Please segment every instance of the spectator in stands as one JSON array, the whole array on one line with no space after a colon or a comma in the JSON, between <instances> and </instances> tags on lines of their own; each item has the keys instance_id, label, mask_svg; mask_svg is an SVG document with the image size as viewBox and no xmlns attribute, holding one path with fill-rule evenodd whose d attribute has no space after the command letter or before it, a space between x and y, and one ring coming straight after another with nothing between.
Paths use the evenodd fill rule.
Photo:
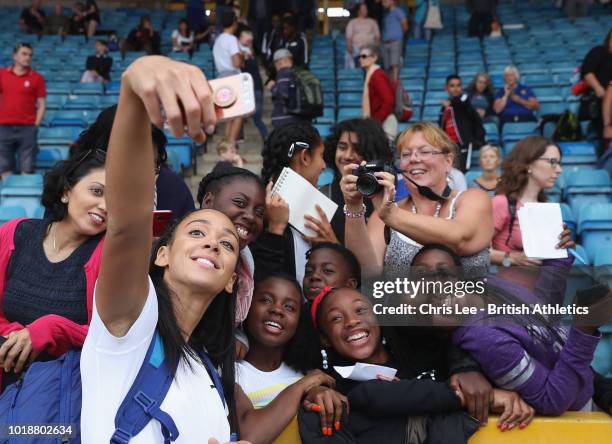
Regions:
<instances>
[{"instance_id":1,"label":"spectator in stands","mask_svg":"<svg viewBox=\"0 0 612 444\"><path fill-rule=\"evenodd\" d=\"M491 33L491 25L496 15L496 0L467 0L466 5L467 9L470 14L470 19L468 27L468 37L476 37L483 38L489 36Z\"/></svg>"},{"instance_id":2,"label":"spectator in stands","mask_svg":"<svg viewBox=\"0 0 612 444\"><path fill-rule=\"evenodd\" d=\"M467 168L467 163L470 158L472 150L479 148L484 143L485 133L480 116L472 106L470 102L467 94L463 93L461 79L458 75L452 75L446 77L446 90L450 97L442 102L440 111L439 124L451 140L456 144L459 149L457 163L461 171L465 172Z\"/></svg>"},{"instance_id":3,"label":"spectator in stands","mask_svg":"<svg viewBox=\"0 0 612 444\"><path fill-rule=\"evenodd\" d=\"M493 145L488 144L481 147L480 150L479 161L482 172L480 176L472 180L468 185L469 188L477 188L484 191L492 198L495 196L500 176L497 170L501 162L501 155L499 149Z\"/></svg>"},{"instance_id":4,"label":"spectator in stands","mask_svg":"<svg viewBox=\"0 0 612 444\"><path fill-rule=\"evenodd\" d=\"M602 100L604 98L606 86L612 81L612 30L610 30L607 35L603 45L597 46L591 49L587 54L582 62L581 73L583 79L590 88L583 96L579 113L580 120L588 120L592 121L599 137L601 138L603 133L603 127L601 117Z\"/></svg>"},{"instance_id":5,"label":"spectator in stands","mask_svg":"<svg viewBox=\"0 0 612 444\"><path fill-rule=\"evenodd\" d=\"M610 145L610 141L612 141L612 79L607 87L602 106L602 119L604 131L603 134L604 141L606 145L604 147L604 152L606 152Z\"/></svg>"},{"instance_id":6,"label":"spectator in stands","mask_svg":"<svg viewBox=\"0 0 612 444\"><path fill-rule=\"evenodd\" d=\"M126 39L122 41L121 50L123 54L129 51L144 51L148 54L161 54L161 41L159 33L153 29L152 23L150 17L146 15L141 17L139 25L135 28L131 30Z\"/></svg>"},{"instance_id":7,"label":"spectator in stands","mask_svg":"<svg viewBox=\"0 0 612 444\"><path fill-rule=\"evenodd\" d=\"M281 15L277 13L273 13L270 19L270 27L263 36L261 46L262 55L264 56L267 62L267 66L268 70L273 69L273 58L274 52L282 47L282 19Z\"/></svg>"},{"instance_id":8,"label":"spectator in stands","mask_svg":"<svg viewBox=\"0 0 612 444\"><path fill-rule=\"evenodd\" d=\"M44 29L44 33L50 35L66 35L70 30L70 18L64 15L63 14L63 7L61 2L56 2L53 15L45 18Z\"/></svg>"},{"instance_id":9,"label":"spectator in stands","mask_svg":"<svg viewBox=\"0 0 612 444\"><path fill-rule=\"evenodd\" d=\"M293 57L294 66L299 68L308 66L309 60L309 56L308 43L305 34L298 30L295 16L289 15L282 19L282 32L283 36L282 43L282 47L289 50Z\"/></svg>"},{"instance_id":10,"label":"spectator in stands","mask_svg":"<svg viewBox=\"0 0 612 444\"><path fill-rule=\"evenodd\" d=\"M32 360L49 360L83 344L92 314L94 285L99 272L103 238L107 221L105 198L105 152L90 147L87 151L60 163L45 175L42 200L47 212L46 219L16 219L5 224L0 229L0 268L2 275L0 290L2 309L0 316L0 335L8 338L0 348L0 365L3 369L2 388L16 381L25 365Z\"/></svg>"},{"instance_id":11,"label":"spectator in stands","mask_svg":"<svg viewBox=\"0 0 612 444\"><path fill-rule=\"evenodd\" d=\"M218 163L228 163L233 166L242 168L244 165L244 161L238 152L235 141L227 140L223 139L218 143L216 148L219 160Z\"/></svg>"},{"instance_id":12,"label":"spectator in stands","mask_svg":"<svg viewBox=\"0 0 612 444\"><path fill-rule=\"evenodd\" d=\"M493 232L491 201L483 191L471 189L464 192L451 191L446 182L456 157L455 146L445 133L432 123L421 122L413 125L399 136L397 145L400 162L400 169L410 193L409 197L395 204L395 176L382 171L374 174L385 189L372 196L375 211L366 224L363 196L357 189L357 177L351 173L357 164L344 166L341 186L346 204L344 210L346 215L345 238L346 246L358 257L364 273L368 275L379 275L383 268L389 278L404 277L408 266L420 248L419 244L442 243L457 252L462 258L462 262L469 271L470 278L486 274L489 261L489 246ZM390 229L390 237L384 234Z\"/></svg>"},{"instance_id":13,"label":"spectator in stands","mask_svg":"<svg viewBox=\"0 0 612 444\"><path fill-rule=\"evenodd\" d=\"M110 79L110 73L114 59L108 56L108 48L105 40L97 40L95 46L95 54L87 58L86 65L86 69L81 78L81 82L86 83L96 82L107 83Z\"/></svg>"},{"instance_id":14,"label":"spectator in stands","mask_svg":"<svg viewBox=\"0 0 612 444\"><path fill-rule=\"evenodd\" d=\"M359 57L361 67L365 72L365 78L363 95L362 100L362 114L363 118L372 118L381 123L385 132L390 140L394 140L398 129L398 122L394 113L395 101L395 93L392 84L384 70L377 64L379 57L379 48L374 45L365 45L361 48Z\"/></svg>"},{"instance_id":15,"label":"spectator in stands","mask_svg":"<svg viewBox=\"0 0 612 444\"><path fill-rule=\"evenodd\" d=\"M535 111L539 110L540 105L536 97L531 88L519 83L520 77L520 73L516 67L509 65L504 70L504 78L505 86L497 92L493 106L494 110L499 116L501 125L507 122L513 122L536 121Z\"/></svg>"},{"instance_id":16,"label":"spectator in stands","mask_svg":"<svg viewBox=\"0 0 612 444\"><path fill-rule=\"evenodd\" d=\"M94 36L101 22L99 9L97 5L96 0L84 0L84 6L80 13L86 29L86 36L90 38Z\"/></svg>"},{"instance_id":17,"label":"spectator in stands","mask_svg":"<svg viewBox=\"0 0 612 444\"><path fill-rule=\"evenodd\" d=\"M214 210L200 210L190 214L159 239L152 252L151 203L154 198L153 184L155 172L154 153L148 121L161 125L160 101L167 114L173 135L181 138L186 128L198 144L205 139L203 129L215 124L215 112L211 101L199 101L211 94L205 77L197 67L159 57L143 57L132 64L122 76L122 89L108 152L107 185L108 224L114 228L106 234L101 269L95 292L96 305L81 356L82 393L81 436L84 443L113 435L115 415L145 358L147 347L157 332L164 349L164 365L168 365L173 379L166 400L179 398L181 402L167 404L166 412L180 425L181 435L213 437L222 443L229 440L231 427L236 428L233 343L235 286L239 246L235 227L227 217ZM159 424L150 421L138 436L146 442L164 441ZM207 369L213 374L218 366L226 402L226 411ZM207 351L213 364L203 365L203 350ZM180 108L184 103L186 111L182 119Z\"/></svg>"},{"instance_id":18,"label":"spectator in stands","mask_svg":"<svg viewBox=\"0 0 612 444\"><path fill-rule=\"evenodd\" d=\"M395 0L382 0L383 5L386 10L384 17L384 21L382 29L383 51L383 60L385 69L390 73L391 80L396 81L399 77L399 68L403 53L403 41L404 35L408 30L408 24L406 16L403 10L397 6Z\"/></svg>"},{"instance_id":19,"label":"spectator in stands","mask_svg":"<svg viewBox=\"0 0 612 444\"><path fill-rule=\"evenodd\" d=\"M359 55L361 47L366 44L373 44L378 46L380 43L380 33L378 23L373 19L368 17L368 11L366 3L361 3L355 7L356 13L354 18L350 20L346 28L346 37L347 51L350 57L351 64L346 68L352 68L359 65Z\"/></svg>"},{"instance_id":20,"label":"spectator in stands","mask_svg":"<svg viewBox=\"0 0 612 444\"><path fill-rule=\"evenodd\" d=\"M85 9L85 5L82 1L77 1L73 6L72 10L73 14L70 20L70 31L69 31L71 35L85 35L86 29L83 13Z\"/></svg>"},{"instance_id":21,"label":"spectator in stands","mask_svg":"<svg viewBox=\"0 0 612 444\"><path fill-rule=\"evenodd\" d=\"M286 49L282 48L276 51L273 58L276 72L276 81L269 80L266 87L271 88L273 107L271 119L273 127L278 128L289 123L302 122L307 122L302 116L289 114L287 110L292 88L291 87L293 76L293 57L291 52Z\"/></svg>"},{"instance_id":22,"label":"spectator in stands","mask_svg":"<svg viewBox=\"0 0 612 444\"><path fill-rule=\"evenodd\" d=\"M263 107L263 82L259 70L259 66L254 51L254 37L251 30L245 28L240 32L239 39L239 46L243 59L243 64L242 71L248 73L252 76L254 83L254 87L256 106L256 110L253 118L253 122L257 128L263 140L267 137L268 130L262 119Z\"/></svg>"},{"instance_id":23,"label":"spectator in stands","mask_svg":"<svg viewBox=\"0 0 612 444\"><path fill-rule=\"evenodd\" d=\"M565 0L564 5L565 12L568 17L572 22L578 17L583 17L588 15L590 7L592 2L588 0Z\"/></svg>"},{"instance_id":24,"label":"spectator in stands","mask_svg":"<svg viewBox=\"0 0 612 444\"><path fill-rule=\"evenodd\" d=\"M560 148L552 141L540 136L529 136L518 142L504 160L502 166L502 173L497 188L497 195L492 199L493 211L494 234L492 238L491 259L492 264L508 267L512 265L531 266L538 266L543 263L539 260L528 259L523 250L523 245L517 211L528 202L546 202L544 191L553 187L557 179L562 173ZM513 277L513 280L519 280L528 284L534 280L529 277Z\"/></svg>"},{"instance_id":25,"label":"spectator in stands","mask_svg":"<svg viewBox=\"0 0 612 444\"><path fill-rule=\"evenodd\" d=\"M330 221L337 239L344 245L345 239L345 215L343 210L345 202L340 185L344 165L359 164L363 161L382 161L387 162L392 160L393 154L389 146L389 141L380 123L370 118L368 119L350 119L341 122L332 129L332 133L325 141L324 157L326 164L332 168L334 175L332 182L320 189L325 195L338 204L338 208ZM372 202L369 198L364 198L366 209L365 216L367 220L374 210Z\"/></svg>"},{"instance_id":26,"label":"spectator in stands","mask_svg":"<svg viewBox=\"0 0 612 444\"><path fill-rule=\"evenodd\" d=\"M478 113L483 121L483 122L492 121L498 124L498 119L493 110L493 105L495 100L492 82L488 74L484 73L477 73L468 87L467 91L471 105Z\"/></svg>"},{"instance_id":27,"label":"spectator in stands","mask_svg":"<svg viewBox=\"0 0 612 444\"><path fill-rule=\"evenodd\" d=\"M186 52L190 53L193 52L194 44L194 33L189 27L189 25L186 19L180 19L178 29L175 29L172 34L172 51L177 52Z\"/></svg>"},{"instance_id":28,"label":"spectator in stands","mask_svg":"<svg viewBox=\"0 0 612 444\"><path fill-rule=\"evenodd\" d=\"M32 47L26 43L19 43L14 47L13 54L14 65L0 69L0 174L3 179L14 171L15 155L19 155L21 173L28 174L34 173L37 150L37 142L38 128L43 119L45 112L46 88L44 78L31 68L33 53Z\"/></svg>"},{"instance_id":29,"label":"spectator in stands","mask_svg":"<svg viewBox=\"0 0 612 444\"><path fill-rule=\"evenodd\" d=\"M41 7L41 0L32 0L31 6L22 10L19 23L22 32L39 34L42 33L45 20L45 13Z\"/></svg>"},{"instance_id":30,"label":"spectator in stands","mask_svg":"<svg viewBox=\"0 0 612 444\"><path fill-rule=\"evenodd\" d=\"M223 28L223 32L216 38L213 49L213 54L215 66L218 72L218 77L224 77L240 73L243 62L243 57L239 47L239 41L235 35L238 25L235 14L232 9L224 12L221 18ZM243 121L243 118L235 118L228 122L225 127L225 138L231 140L237 140L239 136Z\"/></svg>"},{"instance_id":31,"label":"spectator in stands","mask_svg":"<svg viewBox=\"0 0 612 444\"><path fill-rule=\"evenodd\" d=\"M320 174L325 167L323 156L324 147L318 131L307 123L291 123L275 129L269 134L262 151L263 163L261 176L264 183L268 183L267 190L266 214L274 216L274 222L268 222L267 230L253 243L251 250L254 256L267 265L269 272L282 272L296 277L298 282L302 282L306 260L306 253L314 243L326 241L338 243L330 224L325 218L317 219L307 216L305 225L317 233L316 237L305 237L288 225L289 208L286 202L277 195L271 196L272 185L278 178L283 168L289 167L315 187Z\"/></svg>"}]
</instances>

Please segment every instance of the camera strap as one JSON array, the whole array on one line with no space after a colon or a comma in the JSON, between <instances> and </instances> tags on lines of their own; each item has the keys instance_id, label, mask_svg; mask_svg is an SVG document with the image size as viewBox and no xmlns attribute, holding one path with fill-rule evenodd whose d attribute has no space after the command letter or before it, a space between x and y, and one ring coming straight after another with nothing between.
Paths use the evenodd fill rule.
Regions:
<instances>
[{"instance_id":1,"label":"camera strap","mask_svg":"<svg viewBox=\"0 0 612 444\"><path fill-rule=\"evenodd\" d=\"M429 187L420 185L410 178L404 173L403 174L404 178L410 182L417 187L418 192L424 197L430 200L435 201L445 201L449 199L452 193L452 190L448 184L445 187L441 195L436 193Z\"/></svg>"}]
</instances>

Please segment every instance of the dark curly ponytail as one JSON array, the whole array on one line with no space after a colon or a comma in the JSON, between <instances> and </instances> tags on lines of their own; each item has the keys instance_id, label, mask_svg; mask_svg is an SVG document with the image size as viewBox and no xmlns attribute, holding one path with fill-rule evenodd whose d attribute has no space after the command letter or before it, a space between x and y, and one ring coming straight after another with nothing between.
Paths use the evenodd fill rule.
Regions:
<instances>
[{"instance_id":1,"label":"dark curly ponytail","mask_svg":"<svg viewBox=\"0 0 612 444\"><path fill-rule=\"evenodd\" d=\"M302 142L308 144L312 150L323 142L316 128L307 123L291 123L278 128L274 129L269 135L265 142L262 152L263 164L261 175L264 183L276 180L283 168L290 166L292 159L299 150L294 151L293 156L289 157L288 152L293 142Z\"/></svg>"}]
</instances>

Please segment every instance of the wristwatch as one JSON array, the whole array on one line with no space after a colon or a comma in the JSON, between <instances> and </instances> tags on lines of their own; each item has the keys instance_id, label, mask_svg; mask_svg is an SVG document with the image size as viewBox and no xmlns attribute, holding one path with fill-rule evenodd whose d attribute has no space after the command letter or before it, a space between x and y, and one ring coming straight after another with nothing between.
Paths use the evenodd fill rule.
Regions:
<instances>
[{"instance_id":1,"label":"wristwatch","mask_svg":"<svg viewBox=\"0 0 612 444\"><path fill-rule=\"evenodd\" d=\"M510 252L508 251L509 252L505 252L504 257L502 261L502 265L505 267L509 267L512 265L510 257Z\"/></svg>"}]
</instances>

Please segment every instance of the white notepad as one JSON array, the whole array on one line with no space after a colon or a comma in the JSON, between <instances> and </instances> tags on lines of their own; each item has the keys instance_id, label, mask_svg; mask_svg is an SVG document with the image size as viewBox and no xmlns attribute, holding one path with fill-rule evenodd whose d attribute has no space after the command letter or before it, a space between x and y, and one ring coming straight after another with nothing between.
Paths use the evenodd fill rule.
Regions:
<instances>
[{"instance_id":1,"label":"white notepad","mask_svg":"<svg viewBox=\"0 0 612 444\"><path fill-rule=\"evenodd\" d=\"M563 230L563 224L560 206L558 203L527 203L518 210L518 216L524 252L527 257L531 259L550 259L567 258L568 254L566 249L557 249L556 246L559 242L559 236Z\"/></svg>"},{"instance_id":2,"label":"white notepad","mask_svg":"<svg viewBox=\"0 0 612 444\"><path fill-rule=\"evenodd\" d=\"M290 168L285 167L274 185L272 190L272 194L279 194L287 203L289 207L289 223L302 234L308 236L316 236L315 232L305 227L305 221L304 216L309 215L320 220L320 217L314 205L319 205L330 221L339 206L318 190L304 178Z\"/></svg>"}]
</instances>

